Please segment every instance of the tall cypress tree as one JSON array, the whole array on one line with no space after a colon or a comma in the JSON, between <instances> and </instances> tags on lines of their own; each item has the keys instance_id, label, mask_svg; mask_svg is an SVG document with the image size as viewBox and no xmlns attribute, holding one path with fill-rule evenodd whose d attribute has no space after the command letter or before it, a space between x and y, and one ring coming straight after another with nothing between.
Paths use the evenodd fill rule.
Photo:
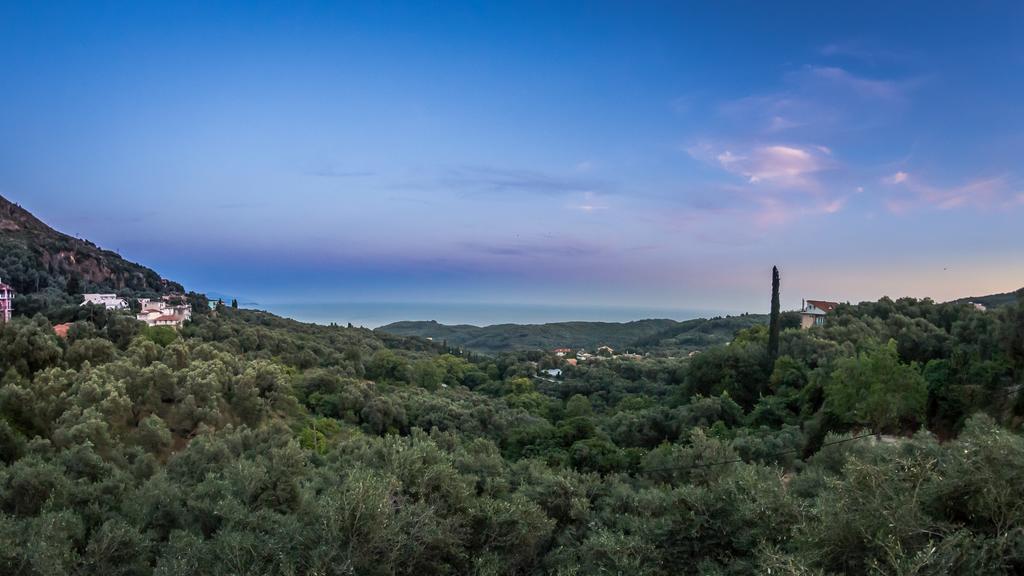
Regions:
<instances>
[{"instance_id":1,"label":"tall cypress tree","mask_svg":"<svg viewBox=\"0 0 1024 576\"><path fill-rule=\"evenodd\" d=\"M780 326L779 322L780 308L780 279L779 272L776 266L773 266L772 281L772 293L770 317L768 347L769 370L773 370L779 351L779 342Z\"/></svg>"}]
</instances>

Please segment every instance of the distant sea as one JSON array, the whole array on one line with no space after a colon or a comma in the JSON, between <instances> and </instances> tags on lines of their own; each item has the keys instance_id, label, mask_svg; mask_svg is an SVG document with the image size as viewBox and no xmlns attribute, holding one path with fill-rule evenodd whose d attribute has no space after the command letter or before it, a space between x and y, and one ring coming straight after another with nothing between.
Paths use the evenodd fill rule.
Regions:
<instances>
[{"instance_id":1,"label":"distant sea","mask_svg":"<svg viewBox=\"0 0 1024 576\"><path fill-rule=\"evenodd\" d=\"M335 302L331 303L261 303L242 306L266 310L275 314L301 321L322 324L338 323L374 328L400 321L436 321L442 324L469 324L479 326L508 323L523 324L536 324L569 321L625 322L651 318L680 320L726 315L723 311L687 309L590 306L571 306L508 304L453 303L362 303Z\"/></svg>"}]
</instances>

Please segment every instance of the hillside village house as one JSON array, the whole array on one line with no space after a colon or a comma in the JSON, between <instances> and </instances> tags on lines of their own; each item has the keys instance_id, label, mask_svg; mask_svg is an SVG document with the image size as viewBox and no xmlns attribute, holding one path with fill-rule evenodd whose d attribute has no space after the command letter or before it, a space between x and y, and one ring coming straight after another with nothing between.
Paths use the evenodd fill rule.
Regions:
<instances>
[{"instance_id":1,"label":"hillside village house","mask_svg":"<svg viewBox=\"0 0 1024 576\"><path fill-rule=\"evenodd\" d=\"M89 304L98 305L102 305L108 310L124 310L128 308L128 302L124 299L119 297L115 294L83 294L84 300L82 306Z\"/></svg>"},{"instance_id":2,"label":"hillside village house","mask_svg":"<svg viewBox=\"0 0 1024 576\"><path fill-rule=\"evenodd\" d=\"M814 326L823 326L825 323L826 315L834 310L839 304L834 302L815 300L804 300L801 312L801 329L808 329Z\"/></svg>"},{"instance_id":3,"label":"hillside village house","mask_svg":"<svg viewBox=\"0 0 1024 576\"><path fill-rule=\"evenodd\" d=\"M170 300L181 297L165 296L162 300L140 299L141 311L137 316L138 320L146 322L150 326L180 326L186 321L190 320L192 312L191 305L171 303Z\"/></svg>"},{"instance_id":4,"label":"hillside village house","mask_svg":"<svg viewBox=\"0 0 1024 576\"><path fill-rule=\"evenodd\" d=\"M12 303L14 296L14 291L12 287L0 281L0 321L5 322L10 320L13 309Z\"/></svg>"}]
</instances>

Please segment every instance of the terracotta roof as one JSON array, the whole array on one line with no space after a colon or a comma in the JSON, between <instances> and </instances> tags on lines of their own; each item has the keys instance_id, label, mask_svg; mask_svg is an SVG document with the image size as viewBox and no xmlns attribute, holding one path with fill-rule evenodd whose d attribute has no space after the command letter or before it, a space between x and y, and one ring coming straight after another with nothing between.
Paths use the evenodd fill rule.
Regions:
<instances>
[{"instance_id":1,"label":"terracotta roof","mask_svg":"<svg viewBox=\"0 0 1024 576\"><path fill-rule=\"evenodd\" d=\"M52 326L56 335L62 338L67 338L68 331L72 324L70 323L63 323Z\"/></svg>"},{"instance_id":2,"label":"terracotta roof","mask_svg":"<svg viewBox=\"0 0 1024 576\"><path fill-rule=\"evenodd\" d=\"M179 320L179 317L172 315L165 315L157 317L153 320L154 322L167 321L175 321Z\"/></svg>"},{"instance_id":3,"label":"terracotta roof","mask_svg":"<svg viewBox=\"0 0 1024 576\"><path fill-rule=\"evenodd\" d=\"M815 300L806 300L807 304L812 305L826 312L830 312L834 310L838 305L838 303L834 302Z\"/></svg>"}]
</instances>

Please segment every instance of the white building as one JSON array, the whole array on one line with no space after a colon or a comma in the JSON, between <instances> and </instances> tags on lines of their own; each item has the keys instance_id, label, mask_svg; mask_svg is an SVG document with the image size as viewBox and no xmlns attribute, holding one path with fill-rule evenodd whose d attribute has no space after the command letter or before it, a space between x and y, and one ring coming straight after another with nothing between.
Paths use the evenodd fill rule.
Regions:
<instances>
[{"instance_id":1,"label":"white building","mask_svg":"<svg viewBox=\"0 0 1024 576\"><path fill-rule=\"evenodd\" d=\"M12 287L1 282L0 280L0 322L6 322L10 321L13 308L12 304L15 294Z\"/></svg>"},{"instance_id":2,"label":"white building","mask_svg":"<svg viewBox=\"0 0 1024 576\"><path fill-rule=\"evenodd\" d=\"M123 310L128 308L128 304L126 300L117 296L116 294L83 294L84 299L82 306L89 304L98 305L102 305L108 310Z\"/></svg>"},{"instance_id":3,"label":"white building","mask_svg":"<svg viewBox=\"0 0 1024 576\"><path fill-rule=\"evenodd\" d=\"M167 301L168 296L162 300L140 299L141 310L137 317L138 320L146 322L150 326L180 326L186 321L190 320L192 313L191 306L187 304L173 304Z\"/></svg>"},{"instance_id":4,"label":"white building","mask_svg":"<svg viewBox=\"0 0 1024 576\"><path fill-rule=\"evenodd\" d=\"M827 314L833 311L839 304L835 302L816 300L804 300L801 312L801 329L807 329L816 326L824 326Z\"/></svg>"}]
</instances>

